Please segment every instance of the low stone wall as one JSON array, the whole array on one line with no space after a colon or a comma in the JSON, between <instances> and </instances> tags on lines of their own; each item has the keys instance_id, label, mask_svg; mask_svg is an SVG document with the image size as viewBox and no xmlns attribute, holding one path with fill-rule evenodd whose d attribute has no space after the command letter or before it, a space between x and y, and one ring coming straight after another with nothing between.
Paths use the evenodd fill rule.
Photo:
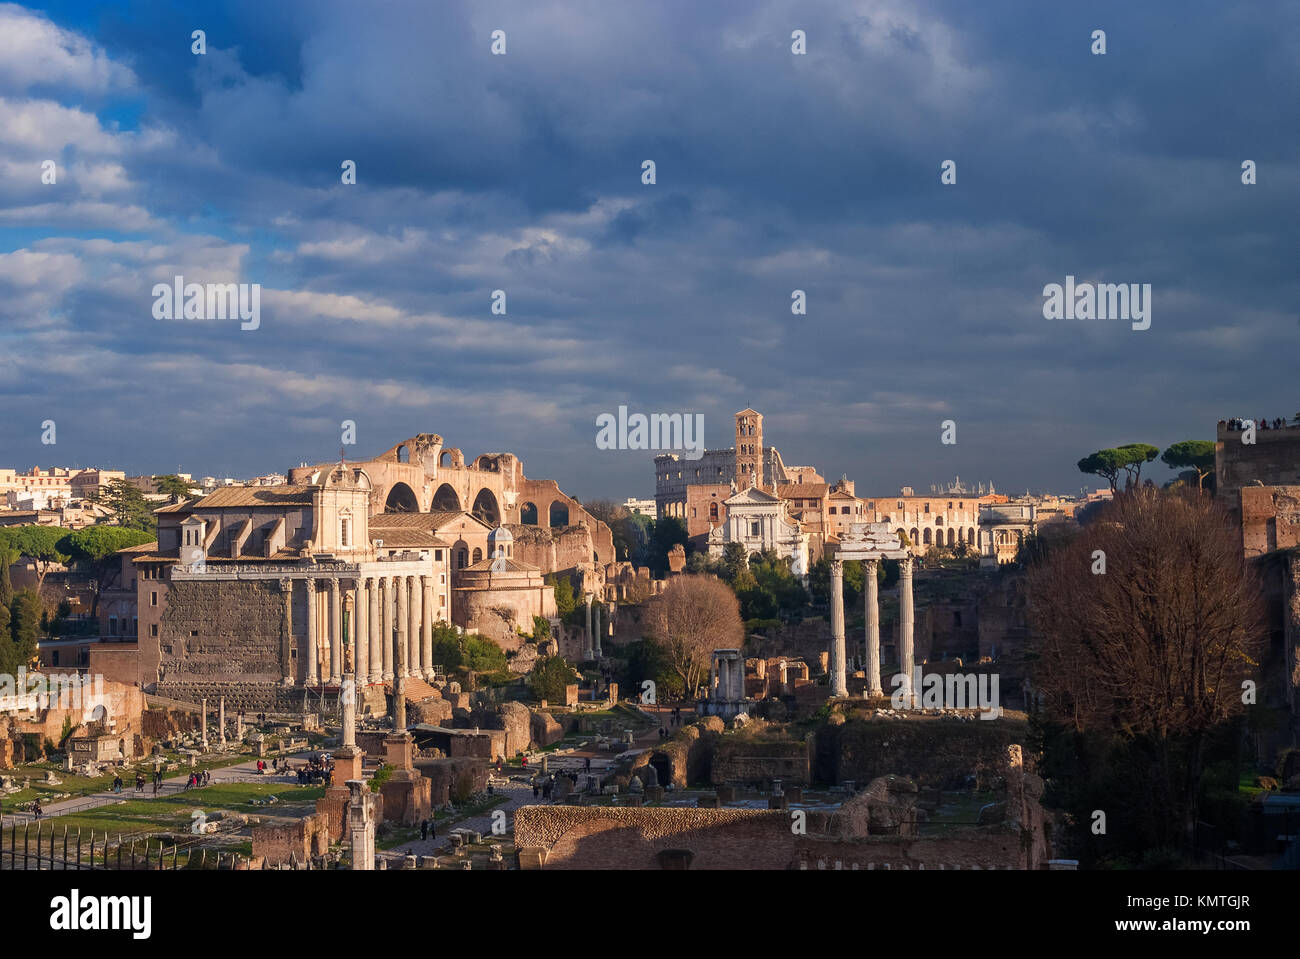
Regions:
<instances>
[{"instance_id":1,"label":"low stone wall","mask_svg":"<svg viewBox=\"0 0 1300 959\"><path fill-rule=\"evenodd\" d=\"M516 811L514 832L521 868L648 870L667 868L764 870L810 868L838 868L921 869L1000 869L1028 867L1019 829L1000 826L975 828L947 837L928 838L881 836L838 838L816 834L811 820L808 835L794 835L790 812L721 808L527 806Z\"/></svg>"},{"instance_id":2,"label":"low stone wall","mask_svg":"<svg viewBox=\"0 0 1300 959\"><path fill-rule=\"evenodd\" d=\"M304 863L316 856L324 855L329 849L329 823L327 815L311 814L301 819L282 824L274 823L254 827L251 831L252 841L252 855L254 860L264 859L266 865L272 866L293 861Z\"/></svg>"}]
</instances>

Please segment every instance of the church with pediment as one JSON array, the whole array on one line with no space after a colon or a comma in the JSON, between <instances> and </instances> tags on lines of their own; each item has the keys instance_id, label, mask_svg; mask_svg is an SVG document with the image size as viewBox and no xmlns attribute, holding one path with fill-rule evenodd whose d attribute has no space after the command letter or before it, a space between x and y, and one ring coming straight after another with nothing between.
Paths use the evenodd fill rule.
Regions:
<instances>
[{"instance_id":1,"label":"church with pediment","mask_svg":"<svg viewBox=\"0 0 1300 959\"><path fill-rule=\"evenodd\" d=\"M784 499L751 484L747 489L734 492L722 502L726 509L724 520L709 532L707 541L710 558L721 558L728 543L741 543L747 556L770 550L780 557L790 559L792 571L797 575L806 576L809 569L809 536L802 528L800 523L789 514Z\"/></svg>"}]
</instances>

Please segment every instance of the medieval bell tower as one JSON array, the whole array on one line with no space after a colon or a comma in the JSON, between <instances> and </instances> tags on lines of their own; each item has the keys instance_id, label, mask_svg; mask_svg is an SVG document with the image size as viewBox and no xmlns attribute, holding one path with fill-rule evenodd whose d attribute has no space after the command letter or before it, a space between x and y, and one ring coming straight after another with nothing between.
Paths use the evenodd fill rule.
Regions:
<instances>
[{"instance_id":1,"label":"medieval bell tower","mask_svg":"<svg viewBox=\"0 0 1300 959\"><path fill-rule=\"evenodd\" d=\"M747 489L752 481L755 486L762 488L764 482L763 461L762 415L752 409L745 409L735 415L735 438L736 484L738 489Z\"/></svg>"}]
</instances>

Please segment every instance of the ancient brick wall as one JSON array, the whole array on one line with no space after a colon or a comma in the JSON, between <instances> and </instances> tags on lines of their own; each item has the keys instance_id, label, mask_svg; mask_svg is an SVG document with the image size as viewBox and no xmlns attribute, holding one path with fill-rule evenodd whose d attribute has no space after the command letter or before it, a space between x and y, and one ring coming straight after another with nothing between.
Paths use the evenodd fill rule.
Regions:
<instances>
[{"instance_id":1,"label":"ancient brick wall","mask_svg":"<svg viewBox=\"0 0 1300 959\"><path fill-rule=\"evenodd\" d=\"M793 835L790 812L721 808L525 806L515 813L515 841L523 866L540 862L545 869L604 869L655 870L689 859L689 869L749 869L833 868L838 861L842 868L917 869L989 869L1024 868L1028 865L1018 828L986 827L942 838L885 836L844 838Z\"/></svg>"},{"instance_id":2,"label":"ancient brick wall","mask_svg":"<svg viewBox=\"0 0 1300 959\"><path fill-rule=\"evenodd\" d=\"M1290 548L1300 545L1300 485L1263 487L1249 486L1239 490L1239 505L1243 549L1245 557L1254 557L1266 552Z\"/></svg>"},{"instance_id":3,"label":"ancient brick wall","mask_svg":"<svg viewBox=\"0 0 1300 959\"><path fill-rule=\"evenodd\" d=\"M319 814L312 814L301 819L286 823L273 823L254 827L251 832L252 840L252 855L254 860L264 858L268 865L291 862L291 857L300 864L329 851L328 818Z\"/></svg>"}]
</instances>

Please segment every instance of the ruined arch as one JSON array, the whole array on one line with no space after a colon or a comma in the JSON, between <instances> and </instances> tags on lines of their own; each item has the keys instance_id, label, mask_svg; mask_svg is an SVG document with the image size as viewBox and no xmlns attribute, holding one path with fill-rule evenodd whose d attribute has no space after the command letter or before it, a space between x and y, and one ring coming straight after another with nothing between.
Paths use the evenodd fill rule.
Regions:
<instances>
[{"instance_id":1,"label":"ruined arch","mask_svg":"<svg viewBox=\"0 0 1300 959\"><path fill-rule=\"evenodd\" d=\"M520 523L524 525L538 526L538 509L535 503L530 502L526 502L522 504L520 511Z\"/></svg>"},{"instance_id":2,"label":"ruined arch","mask_svg":"<svg viewBox=\"0 0 1300 959\"><path fill-rule=\"evenodd\" d=\"M400 463L410 463L410 449L404 444L398 446L396 451L397 457L397 461Z\"/></svg>"},{"instance_id":3,"label":"ruined arch","mask_svg":"<svg viewBox=\"0 0 1300 959\"><path fill-rule=\"evenodd\" d=\"M492 526L500 525L500 513L496 497L488 488L482 488L476 497L471 510L476 517Z\"/></svg>"},{"instance_id":4,"label":"ruined arch","mask_svg":"<svg viewBox=\"0 0 1300 959\"><path fill-rule=\"evenodd\" d=\"M419 506L418 501L414 493L406 483L398 482L391 487L385 502L384 513L396 513L419 512Z\"/></svg>"},{"instance_id":5,"label":"ruined arch","mask_svg":"<svg viewBox=\"0 0 1300 959\"><path fill-rule=\"evenodd\" d=\"M444 483L439 487L434 496L430 507L432 511L460 512L462 508L458 494L451 485Z\"/></svg>"},{"instance_id":6,"label":"ruined arch","mask_svg":"<svg viewBox=\"0 0 1300 959\"><path fill-rule=\"evenodd\" d=\"M568 526L570 521L570 515L568 505L562 501L556 500L551 503L548 512L548 525L552 528Z\"/></svg>"}]
</instances>

